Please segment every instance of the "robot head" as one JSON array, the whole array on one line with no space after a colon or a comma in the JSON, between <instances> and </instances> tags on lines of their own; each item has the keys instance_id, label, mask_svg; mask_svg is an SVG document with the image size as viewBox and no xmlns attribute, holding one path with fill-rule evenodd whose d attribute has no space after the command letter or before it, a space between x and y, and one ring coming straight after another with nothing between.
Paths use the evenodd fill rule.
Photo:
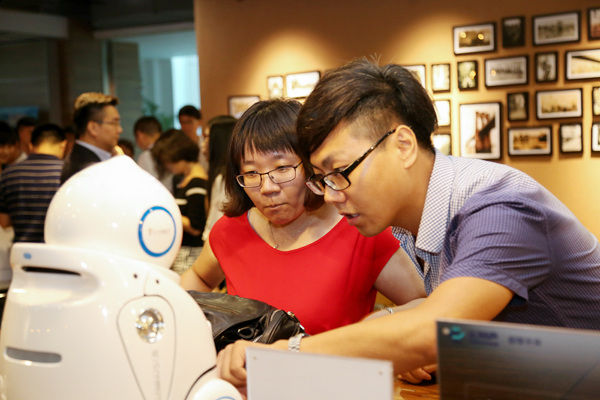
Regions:
<instances>
[{"instance_id":1,"label":"robot head","mask_svg":"<svg viewBox=\"0 0 600 400\"><path fill-rule=\"evenodd\" d=\"M181 213L171 193L156 179L138 166L130 157L118 156L85 168L65 182L55 195L49 207L45 224L45 242L48 244L82 248L100 251L169 268L175 258L181 243L182 236Z\"/></svg>"}]
</instances>

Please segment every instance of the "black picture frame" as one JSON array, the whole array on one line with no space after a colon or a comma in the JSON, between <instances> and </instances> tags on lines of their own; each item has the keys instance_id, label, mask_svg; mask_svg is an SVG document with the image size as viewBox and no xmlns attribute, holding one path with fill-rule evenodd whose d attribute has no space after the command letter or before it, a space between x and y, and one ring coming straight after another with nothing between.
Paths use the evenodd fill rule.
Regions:
<instances>
[{"instance_id":1,"label":"black picture frame","mask_svg":"<svg viewBox=\"0 0 600 400\"><path fill-rule=\"evenodd\" d=\"M540 52L535 54L535 79L536 83L541 83L556 82L558 78L558 52L554 51L548 52Z\"/></svg>"},{"instance_id":2,"label":"black picture frame","mask_svg":"<svg viewBox=\"0 0 600 400\"><path fill-rule=\"evenodd\" d=\"M455 55L478 53L496 51L496 23L494 22L485 23L472 25L457 26L453 27L453 45Z\"/></svg>"},{"instance_id":3,"label":"black picture frame","mask_svg":"<svg viewBox=\"0 0 600 400\"><path fill-rule=\"evenodd\" d=\"M600 79L600 48L596 48L592 49L574 50L565 52L565 79L570 81L573 80Z\"/></svg>"},{"instance_id":4,"label":"black picture frame","mask_svg":"<svg viewBox=\"0 0 600 400\"><path fill-rule=\"evenodd\" d=\"M502 44L504 48L508 48L521 47L525 45L525 16L518 16L516 17L508 17L502 19Z\"/></svg>"},{"instance_id":5,"label":"black picture frame","mask_svg":"<svg viewBox=\"0 0 600 400\"><path fill-rule=\"evenodd\" d=\"M596 87L592 87L591 93L592 107L592 115L595 116L600 116L600 86L594 86Z\"/></svg>"},{"instance_id":6,"label":"black picture frame","mask_svg":"<svg viewBox=\"0 0 600 400\"><path fill-rule=\"evenodd\" d=\"M502 156L502 102L487 102L485 103L472 103L459 105L459 142L460 156L465 157L492 160L499 160Z\"/></svg>"},{"instance_id":7,"label":"black picture frame","mask_svg":"<svg viewBox=\"0 0 600 400\"><path fill-rule=\"evenodd\" d=\"M582 118L583 110L582 88L575 88L573 89L561 89L536 91L536 118L540 120L564 118Z\"/></svg>"},{"instance_id":8,"label":"black picture frame","mask_svg":"<svg viewBox=\"0 0 600 400\"><path fill-rule=\"evenodd\" d=\"M600 40L600 7L597 7L588 9L588 40Z\"/></svg>"},{"instance_id":9,"label":"black picture frame","mask_svg":"<svg viewBox=\"0 0 600 400\"><path fill-rule=\"evenodd\" d=\"M445 92L449 92L451 89L451 67L450 63L441 63L437 64L431 64L431 88L434 93Z\"/></svg>"},{"instance_id":10,"label":"black picture frame","mask_svg":"<svg viewBox=\"0 0 600 400\"><path fill-rule=\"evenodd\" d=\"M582 123L578 122L573 122L571 123L561 123L559 126L559 147L560 153L566 154L581 153L583 152L583 134Z\"/></svg>"},{"instance_id":11,"label":"black picture frame","mask_svg":"<svg viewBox=\"0 0 600 400\"><path fill-rule=\"evenodd\" d=\"M488 88L505 86L524 85L528 83L529 59L528 55L507 57L487 59L484 60L485 79L485 86Z\"/></svg>"},{"instance_id":12,"label":"black picture frame","mask_svg":"<svg viewBox=\"0 0 600 400\"><path fill-rule=\"evenodd\" d=\"M591 152L594 153L600 153L600 122L593 122L591 128Z\"/></svg>"},{"instance_id":13,"label":"black picture frame","mask_svg":"<svg viewBox=\"0 0 600 400\"><path fill-rule=\"evenodd\" d=\"M459 90L478 90L478 60L466 60L457 62L457 85Z\"/></svg>"},{"instance_id":14,"label":"black picture frame","mask_svg":"<svg viewBox=\"0 0 600 400\"><path fill-rule=\"evenodd\" d=\"M507 129L508 151L509 156L548 156L552 154L552 128L551 124L546 126L524 127L516 127Z\"/></svg>"},{"instance_id":15,"label":"black picture frame","mask_svg":"<svg viewBox=\"0 0 600 400\"><path fill-rule=\"evenodd\" d=\"M581 20L579 11L541 15L532 17L533 44L536 46L563 43L579 42L581 38L580 32L581 30Z\"/></svg>"},{"instance_id":16,"label":"black picture frame","mask_svg":"<svg viewBox=\"0 0 600 400\"><path fill-rule=\"evenodd\" d=\"M529 92L513 92L511 93L507 93L507 117L508 121L525 121L529 120Z\"/></svg>"}]
</instances>

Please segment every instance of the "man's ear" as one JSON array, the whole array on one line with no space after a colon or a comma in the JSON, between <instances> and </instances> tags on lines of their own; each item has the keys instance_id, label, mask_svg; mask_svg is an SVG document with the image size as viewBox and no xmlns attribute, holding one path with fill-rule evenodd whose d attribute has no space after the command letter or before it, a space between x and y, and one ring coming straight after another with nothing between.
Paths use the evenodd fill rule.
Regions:
<instances>
[{"instance_id":1,"label":"man's ear","mask_svg":"<svg viewBox=\"0 0 600 400\"><path fill-rule=\"evenodd\" d=\"M88 121L85 134L89 134L94 137L97 137L99 128L100 128L100 124L98 122L91 120L89 121Z\"/></svg>"},{"instance_id":2,"label":"man's ear","mask_svg":"<svg viewBox=\"0 0 600 400\"><path fill-rule=\"evenodd\" d=\"M418 142L415 134L410 127L404 125L400 125L396 128L396 132L392 135L394 135L394 140L398 149L401 159L405 166L405 167L409 167L413 165L416 160L418 151Z\"/></svg>"}]
</instances>

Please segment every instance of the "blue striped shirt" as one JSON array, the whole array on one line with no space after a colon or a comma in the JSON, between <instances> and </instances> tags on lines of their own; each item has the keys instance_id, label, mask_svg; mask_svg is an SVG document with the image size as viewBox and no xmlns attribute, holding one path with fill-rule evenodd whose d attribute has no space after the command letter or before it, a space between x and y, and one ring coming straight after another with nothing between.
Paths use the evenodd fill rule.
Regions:
<instances>
[{"instance_id":1,"label":"blue striped shirt","mask_svg":"<svg viewBox=\"0 0 600 400\"><path fill-rule=\"evenodd\" d=\"M392 228L401 245L417 266L422 259L423 268L417 268L424 279L428 294L444 281L456 277L475 277L495 282L509 288L515 295L510 304L496 319L505 321L591 329L600 329L600 248L597 240L558 199L529 176L508 166L474 159L445 156L436 151L436 157L428 188L425 204L416 240L408 231L398 227Z\"/></svg>"},{"instance_id":2,"label":"blue striped shirt","mask_svg":"<svg viewBox=\"0 0 600 400\"><path fill-rule=\"evenodd\" d=\"M14 231L14 242L44 242L44 224L47 211L51 200L60 186L60 177L63 165L63 161L52 155L40 154L31 154L26 160L10 166L2 172L0 179L0 212L10 215Z\"/></svg>"}]
</instances>

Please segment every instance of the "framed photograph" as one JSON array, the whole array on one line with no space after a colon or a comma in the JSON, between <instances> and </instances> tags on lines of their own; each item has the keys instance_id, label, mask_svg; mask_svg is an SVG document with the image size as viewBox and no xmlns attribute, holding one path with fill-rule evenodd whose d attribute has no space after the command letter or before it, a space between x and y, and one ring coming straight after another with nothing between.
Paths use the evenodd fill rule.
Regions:
<instances>
[{"instance_id":1,"label":"framed photograph","mask_svg":"<svg viewBox=\"0 0 600 400\"><path fill-rule=\"evenodd\" d=\"M507 93L507 115L508 121L525 121L529 119L529 92L517 92L515 93Z\"/></svg>"},{"instance_id":2,"label":"framed photograph","mask_svg":"<svg viewBox=\"0 0 600 400\"><path fill-rule=\"evenodd\" d=\"M432 135L432 142L433 146L441 152L446 155L451 155L452 151L451 144L451 134L447 133L436 133Z\"/></svg>"},{"instance_id":3,"label":"framed photograph","mask_svg":"<svg viewBox=\"0 0 600 400\"><path fill-rule=\"evenodd\" d=\"M600 116L600 87L593 87L592 90L592 112L593 116Z\"/></svg>"},{"instance_id":4,"label":"framed photograph","mask_svg":"<svg viewBox=\"0 0 600 400\"><path fill-rule=\"evenodd\" d=\"M512 128L508 129L508 154L512 156L550 155L552 152L552 126L541 126L539 127L534 127Z\"/></svg>"},{"instance_id":5,"label":"framed photograph","mask_svg":"<svg viewBox=\"0 0 600 400\"><path fill-rule=\"evenodd\" d=\"M496 27L495 23L484 23L484 24L464 26L458 26L453 28L453 34L454 52L456 55L463 54L487 52L496 50L495 27Z\"/></svg>"},{"instance_id":6,"label":"framed photograph","mask_svg":"<svg viewBox=\"0 0 600 400\"><path fill-rule=\"evenodd\" d=\"M438 127L446 127L451 125L451 117L450 100L435 100L434 105L436 110L438 121Z\"/></svg>"},{"instance_id":7,"label":"framed photograph","mask_svg":"<svg viewBox=\"0 0 600 400\"><path fill-rule=\"evenodd\" d=\"M566 123L564 124L560 124L559 130L560 152L563 153L579 153L583 152L583 146L582 123Z\"/></svg>"},{"instance_id":8,"label":"framed photograph","mask_svg":"<svg viewBox=\"0 0 600 400\"><path fill-rule=\"evenodd\" d=\"M492 87L528 84L528 56L524 55L523 56L507 57L503 58L489 59L485 60L485 83L486 87Z\"/></svg>"},{"instance_id":9,"label":"framed photograph","mask_svg":"<svg viewBox=\"0 0 600 400\"><path fill-rule=\"evenodd\" d=\"M320 71L309 71L311 72L295 73L286 75L285 79L286 87L286 91L287 97L294 98L307 97L312 91L320 78Z\"/></svg>"},{"instance_id":10,"label":"framed photograph","mask_svg":"<svg viewBox=\"0 0 600 400\"><path fill-rule=\"evenodd\" d=\"M431 86L433 92L445 92L450 91L450 66L449 62L444 64L433 64L431 67Z\"/></svg>"},{"instance_id":11,"label":"framed photograph","mask_svg":"<svg viewBox=\"0 0 600 400\"><path fill-rule=\"evenodd\" d=\"M582 89L563 89L559 90L540 91L536 92L536 117L541 120L544 119L582 117Z\"/></svg>"},{"instance_id":12,"label":"framed photograph","mask_svg":"<svg viewBox=\"0 0 600 400\"><path fill-rule=\"evenodd\" d=\"M284 97L284 76L268 76L267 79L267 86L269 99L278 98Z\"/></svg>"},{"instance_id":13,"label":"framed photograph","mask_svg":"<svg viewBox=\"0 0 600 400\"><path fill-rule=\"evenodd\" d=\"M572 42L578 42L580 39L580 12L569 12L565 13L538 16L534 16L532 25L533 31L533 45L539 45Z\"/></svg>"},{"instance_id":14,"label":"framed photograph","mask_svg":"<svg viewBox=\"0 0 600 400\"><path fill-rule=\"evenodd\" d=\"M504 48L520 47L525 45L525 17L522 16L518 17L511 17L502 19L502 43Z\"/></svg>"},{"instance_id":15,"label":"framed photograph","mask_svg":"<svg viewBox=\"0 0 600 400\"><path fill-rule=\"evenodd\" d=\"M237 119L239 119L242 115L250 106L259 101L260 101L260 97L257 95L249 95L245 96L228 96L228 110L229 114Z\"/></svg>"},{"instance_id":16,"label":"framed photograph","mask_svg":"<svg viewBox=\"0 0 600 400\"><path fill-rule=\"evenodd\" d=\"M468 61L462 61L457 63L457 82L459 90L476 90L478 87L478 61L474 60Z\"/></svg>"},{"instance_id":17,"label":"framed photograph","mask_svg":"<svg viewBox=\"0 0 600 400\"><path fill-rule=\"evenodd\" d=\"M558 75L558 52L544 52L542 53L536 53L535 58L535 69L536 81L537 83L552 82L556 82Z\"/></svg>"},{"instance_id":18,"label":"framed photograph","mask_svg":"<svg viewBox=\"0 0 600 400\"><path fill-rule=\"evenodd\" d=\"M415 77L421 84L425 89L426 87L426 82L425 78L426 74L426 70L425 65L403 65L403 67L411 72L412 72Z\"/></svg>"},{"instance_id":19,"label":"framed photograph","mask_svg":"<svg viewBox=\"0 0 600 400\"><path fill-rule=\"evenodd\" d=\"M501 110L502 107L500 102L489 102L491 103L459 104L460 156L467 157L493 160L501 158L501 123L502 119Z\"/></svg>"},{"instance_id":20,"label":"framed photograph","mask_svg":"<svg viewBox=\"0 0 600 400\"><path fill-rule=\"evenodd\" d=\"M600 122L594 122L593 124L592 122L591 137L591 151L594 153L600 153Z\"/></svg>"},{"instance_id":21,"label":"framed photograph","mask_svg":"<svg viewBox=\"0 0 600 400\"><path fill-rule=\"evenodd\" d=\"M588 40L600 40L600 8L589 8L588 11Z\"/></svg>"},{"instance_id":22,"label":"framed photograph","mask_svg":"<svg viewBox=\"0 0 600 400\"><path fill-rule=\"evenodd\" d=\"M572 51L566 51L565 56L565 76L567 80L586 79L596 79L600 78L600 48L595 49Z\"/></svg>"}]
</instances>

